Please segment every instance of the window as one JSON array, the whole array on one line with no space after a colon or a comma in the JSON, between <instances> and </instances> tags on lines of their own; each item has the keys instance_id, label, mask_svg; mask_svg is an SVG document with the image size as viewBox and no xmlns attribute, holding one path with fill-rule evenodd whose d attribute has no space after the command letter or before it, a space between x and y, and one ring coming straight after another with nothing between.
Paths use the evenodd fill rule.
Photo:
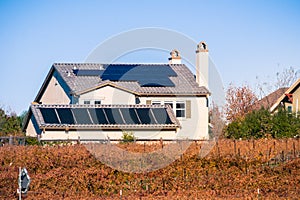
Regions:
<instances>
[{"instance_id":1,"label":"window","mask_svg":"<svg viewBox=\"0 0 300 200\"><path fill-rule=\"evenodd\" d=\"M88 100L84 100L84 104L90 104L90 101Z\"/></svg>"},{"instance_id":2,"label":"window","mask_svg":"<svg viewBox=\"0 0 300 200\"><path fill-rule=\"evenodd\" d=\"M159 101L152 101L152 105L161 105L161 102Z\"/></svg>"},{"instance_id":3,"label":"window","mask_svg":"<svg viewBox=\"0 0 300 200\"><path fill-rule=\"evenodd\" d=\"M172 109L173 107L173 102L171 101L165 101L164 104L165 106L169 105Z\"/></svg>"},{"instance_id":4,"label":"window","mask_svg":"<svg viewBox=\"0 0 300 200\"><path fill-rule=\"evenodd\" d=\"M288 106L287 109L288 113L292 113L292 106Z\"/></svg>"},{"instance_id":5,"label":"window","mask_svg":"<svg viewBox=\"0 0 300 200\"><path fill-rule=\"evenodd\" d=\"M183 102L176 102L176 117L185 117L185 103Z\"/></svg>"},{"instance_id":6,"label":"window","mask_svg":"<svg viewBox=\"0 0 300 200\"><path fill-rule=\"evenodd\" d=\"M190 100L184 101L183 100L179 101L172 101L168 100L164 101L155 100L150 102L152 103L150 104L155 105L162 105L167 106L167 105L171 107L171 108L174 112L177 118L191 118L191 102Z\"/></svg>"},{"instance_id":7,"label":"window","mask_svg":"<svg viewBox=\"0 0 300 200\"><path fill-rule=\"evenodd\" d=\"M96 105L97 105L101 104L101 100L97 100L93 103Z\"/></svg>"}]
</instances>

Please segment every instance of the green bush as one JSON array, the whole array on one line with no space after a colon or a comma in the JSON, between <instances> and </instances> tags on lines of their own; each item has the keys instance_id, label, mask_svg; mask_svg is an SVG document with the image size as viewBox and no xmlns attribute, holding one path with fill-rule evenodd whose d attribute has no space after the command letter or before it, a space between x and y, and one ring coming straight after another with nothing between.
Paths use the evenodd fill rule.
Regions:
<instances>
[{"instance_id":1,"label":"green bush","mask_svg":"<svg viewBox=\"0 0 300 200\"><path fill-rule=\"evenodd\" d=\"M135 142L136 138L132 132L125 132L124 130L122 137L122 141L120 142L124 143Z\"/></svg>"},{"instance_id":2,"label":"green bush","mask_svg":"<svg viewBox=\"0 0 300 200\"><path fill-rule=\"evenodd\" d=\"M25 142L26 145L40 145L40 143L37 138L38 137L26 137Z\"/></svg>"},{"instance_id":3,"label":"green bush","mask_svg":"<svg viewBox=\"0 0 300 200\"><path fill-rule=\"evenodd\" d=\"M282 109L281 109L276 113L272 114L267 110L262 108L262 109L248 113L243 119L238 119L232 122L226 126L224 131L225 137L238 139L241 138L246 139L255 138L255 139L267 137L269 134L274 138L284 138L293 137L300 133L300 119L294 114L289 113Z\"/></svg>"}]
</instances>

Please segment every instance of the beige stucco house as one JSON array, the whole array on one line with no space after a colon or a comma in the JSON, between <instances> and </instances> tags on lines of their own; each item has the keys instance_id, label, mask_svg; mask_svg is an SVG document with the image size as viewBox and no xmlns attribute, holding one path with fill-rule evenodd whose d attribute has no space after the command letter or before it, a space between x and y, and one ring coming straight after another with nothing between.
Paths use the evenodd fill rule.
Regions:
<instances>
[{"instance_id":1,"label":"beige stucco house","mask_svg":"<svg viewBox=\"0 0 300 200\"><path fill-rule=\"evenodd\" d=\"M173 50L168 63L162 64L113 64L91 63L57 63L53 64L45 80L29 110L23 129L27 136L38 136L41 140L62 139L104 139L120 139L124 131L131 131L138 139L208 139L208 98L210 94L207 88L208 74L208 51L207 46L204 42L200 42L196 50L196 75L185 65L181 63L180 51Z\"/></svg>"}]
</instances>

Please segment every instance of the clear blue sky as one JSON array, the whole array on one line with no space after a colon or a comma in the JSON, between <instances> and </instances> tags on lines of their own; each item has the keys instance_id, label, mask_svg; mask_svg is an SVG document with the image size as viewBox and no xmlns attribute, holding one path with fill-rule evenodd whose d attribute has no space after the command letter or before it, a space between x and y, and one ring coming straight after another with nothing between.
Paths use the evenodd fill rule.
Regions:
<instances>
[{"instance_id":1,"label":"clear blue sky","mask_svg":"<svg viewBox=\"0 0 300 200\"><path fill-rule=\"evenodd\" d=\"M170 29L181 32L197 41L206 40L210 50L210 55L222 76L225 87L231 82L237 85L247 82L251 84L255 82L256 76L275 75L275 72L292 66L298 69L300 64L300 1L278 0L220 1L209 0L185 1L102 1L80 1L72 0L26 1L2 0L0 4L0 64L1 68L0 79L0 105L19 113L26 110L35 97L47 73L54 62L83 62L88 54L99 44L112 35L135 28L150 27L157 27Z\"/></svg>"}]
</instances>

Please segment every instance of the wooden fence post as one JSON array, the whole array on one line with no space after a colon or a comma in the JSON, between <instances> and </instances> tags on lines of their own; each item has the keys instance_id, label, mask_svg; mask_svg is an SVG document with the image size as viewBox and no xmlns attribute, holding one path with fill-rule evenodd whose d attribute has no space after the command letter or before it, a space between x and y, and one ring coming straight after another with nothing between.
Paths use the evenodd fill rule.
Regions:
<instances>
[{"instance_id":1,"label":"wooden fence post","mask_svg":"<svg viewBox=\"0 0 300 200\"><path fill-rule=\"evenodd\" d=\"M9 137L9 145L13 145L13 138L11 134Z\"/></svg>"},{"instance_id":2,"label":"wooden fence post","mask_svg":"<svg viewBox=\"0 0 300 200\"><path fill-rule=\"evenodd\" d=\"M234 153L236 156L236 140L234 138Z\"/></svg>"},{"instance_id":3,"label":"wooden fence post","mask_svg":"<svg viewBox=\"0 0 300 200\"><path fill-rule=\"evenodd\" d=\"M296 157L296 153L295 142L293 140L293 152L294 160Z\"/></svg>"}]
</instances>

